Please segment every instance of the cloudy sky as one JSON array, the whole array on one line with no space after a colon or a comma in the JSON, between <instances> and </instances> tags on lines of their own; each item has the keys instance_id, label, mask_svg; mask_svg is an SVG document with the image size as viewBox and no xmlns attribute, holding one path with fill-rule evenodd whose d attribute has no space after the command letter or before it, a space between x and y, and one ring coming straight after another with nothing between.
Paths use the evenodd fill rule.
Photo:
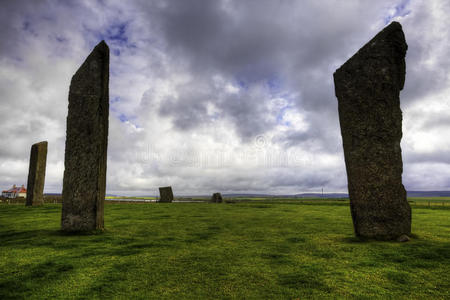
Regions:
<instances>
[{"instance_id":1,"label":"cloudy sky","mask_svg":"<svg viewBox=\"0 0 450 300\"><path fill-rule=\"evenodd\" d=\"M110 45L110 128L108 157L107 192L126 195L155 194L159 186L172 185L176 194L209 194L213 192L252 192L278 194L308 192L346 192L346 176L332 73L381 29L395 19L402 24L408 45L406 85L400 97L404 117L402 146L404 165L403 182L408 190L450 190L450 37L450 0L397 0L393 1L339 0L242 0L80 1L0 0L0 94L1 98L0 115L0 186L4 189L14 184L26 184L30 145L48 139L49 145L45 192L60 192L62 187L68 91L71 77L97 43L103 39Z\"/></svg>"}]
</instances>

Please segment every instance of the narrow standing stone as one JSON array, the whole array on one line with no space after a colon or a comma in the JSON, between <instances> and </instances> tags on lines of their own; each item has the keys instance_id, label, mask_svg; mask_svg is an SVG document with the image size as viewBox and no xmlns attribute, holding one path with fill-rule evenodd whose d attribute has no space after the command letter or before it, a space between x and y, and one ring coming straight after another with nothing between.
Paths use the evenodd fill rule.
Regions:
<instances>
[{"instance_id":1,"label":"narrow standing stone","mask_svg":"<svg viewBox=\"0 0 450 300\"><path fill-rule=\"evenodd\" d=\"M65 231L87 231L104 228L104 203L106 184L107 147L108 139L109 93L108 87L109 83L109 48L103 40L94 49L72 78L69 94L69 105L67 122L65 158L65 167L63 183L63 198L61 227Z\"/></svg>"},{"instance_id":2,"label":"narrow standing stone","mask_svg":"<svg viewBox=\"0 0 450 300\"><path fill-rule=\"evenodd\" d=\"M169 187L161 187L159 188L160 194L160 198L159 202L172 202L173 200L173 194L171 186L167 186Z\"/></svg>"},{"instance_id":3,"label":"narrow standing stone","mask_svg":"<svg viewBox=\"0 0 450 300\"><path fill-rule=\"evenodd\" d=\"M339 116L347 173L351 212L356 236L389 240L395 239L404 234L409 235L411 231L411 209L407 201L405 188L402 183L402 174L403 168L400 144L402 136L402 116L399 95L404 86L405 74L405 58L407 47L401 25L397 22L393 22L372 39L341 67L334 73L335 90L338 101Z\"/></svg>"},{"instance_id":4,"label":"narrow standing stone","mask_svg":"<svg viewBox=\"0 0 450 300\"><path fill-rule=\"evenodd\" d=\"M45 180L46 164L48 142L44 141L32 145L31 149L29 167L28 180L27 185L26 206L35 206L44 204L44 200L43 193Z\"/></svg>"},{"instance_id":5,"label":"narrow standing stone","mask_svg":"<svg viewBox=\"0 0 450 300\"><path fill-rule=\"evenodd\" d=\"M215 193L212 195L211 202L218 203L222 203L223 201L223 199L221 193Z\"/></svg>"}]
</instances>

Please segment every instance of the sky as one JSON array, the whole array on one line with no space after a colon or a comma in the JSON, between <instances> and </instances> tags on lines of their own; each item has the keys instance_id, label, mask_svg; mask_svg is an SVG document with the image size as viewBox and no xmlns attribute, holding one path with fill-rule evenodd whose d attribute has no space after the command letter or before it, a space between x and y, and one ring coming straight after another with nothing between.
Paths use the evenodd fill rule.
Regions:
<instances>
[{"instance_id":1,"label":"sky","mask_svg":"<svg viewBox=\"0 0 450 300\"><path fill-rule=\"evenodd\" d=\"M0 188L26 184L31 144L45 140L49 142L45 188L45 193L60 193L62 188L68 95L71 78L97 43L104 39L110 47L110 108L107 177L107 193L123 195L156 195L158 186L172 185L175 195L211 194L215 192L236 193L290 194L311 192L347 192L347 181L332 73L378 32L392 21L401 22L408 43L406 83L400 95L403 114L403 138L401 143L404 165L403 182L407 190L450 190L450 17L450 0L344 0L245 0L129 0L30 1L20 0L0 0L0 129Z\"/></svg>"}]
</instances>

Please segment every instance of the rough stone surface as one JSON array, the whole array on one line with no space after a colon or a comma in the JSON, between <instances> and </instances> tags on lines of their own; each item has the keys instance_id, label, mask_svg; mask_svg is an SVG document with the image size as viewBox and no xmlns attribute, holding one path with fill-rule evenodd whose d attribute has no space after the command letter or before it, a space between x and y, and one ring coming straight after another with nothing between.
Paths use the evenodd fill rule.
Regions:
<instances>
[{"instance_id":1,"label":"rough stone surface","mask_svg":"<svg viewBox=\"0 0 450 300\"><path fill-rule=\"evenodd\" d=\"M173 198L173 194L171 186L167 186L169 187L161 187L159 188L160 196L159 202L172 202L174 197Z\"/></svg>"},{"instance_id":2,"label":"rough stone surface","mask_svg":"<svg viewBox=\"0 0 450 300\"><path fill-rule=\"evenodd\" d=\"M44 141L32 145L31 150L30 157L28 178L27 185L26 206L35 206L44 204L44 200L43 193L45 180L46 164L48 142Z\"/></svg>"},{"instance_id":3,"label":"rough stone surface","mask_svg":"<svg viewBox=\"0 0 450 300\"><path fill-rule=\"evenodd\" d=\"M406 198L406 192L402 183L402 174L403 168L400 144L402 136L402 116L399 95L404 86L405 74L405 58L407 47L401 25L395 21L379 33L334 73L335 90L338 101L339 117L346 165L351 211L355 232L357 236L389 240L411 232L411 209Z\"/></svg>"},{"instance_id":4,"label":"rough stone surface","mask_svg":"<svg viewBox=\"0 0 450 300\"><path fill-rule=\"evenodd\" d=\"M63 198L61 227L65 231L87 231L104 228L104 203L106 184L107 147L108 139L109 93L108 87L109 83L109 48L103 40L94 49L72 78L69 94L69 109L67 119L65 159L65 167L63 183Z\"/></svg>"},{"instance_id":5,"label":"rough stone surface","mask_svg":"<svg viewBox=\"0 0 450 300\"><path fill-rule=\"evenodd\" d=\"M223 199L221 193L215 193L212 195L211 202L218 203L222 203L223 201Z\"/></svg>"}]
</instances>

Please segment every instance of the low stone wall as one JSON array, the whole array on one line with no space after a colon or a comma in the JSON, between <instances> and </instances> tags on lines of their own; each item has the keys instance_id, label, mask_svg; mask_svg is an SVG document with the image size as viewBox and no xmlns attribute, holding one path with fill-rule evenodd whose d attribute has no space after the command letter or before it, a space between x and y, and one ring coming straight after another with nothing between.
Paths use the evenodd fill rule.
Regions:
<instances>
[{"instance_id":1,"label":"low stone wall","mask_svg":"<svg viewBox=\"0 0 450 300\"><path fill-rule=\"evenodd\" d=\"M10 198L0 197L0 203L15 204L24 204L24 206L26 202L26 198L22 197L14 198ZM44 203L62 203L62 196L60 195L44 195Z\"/></svg>"},{"instance_id":2,"label":"low stone wall","mask_svg":"<svg viewBox=\"0 0 450 300\"><path fill-rule=\"evenodd\" d=\"M25 204L26 200L24 197L12 198L0 197L0 203L17 204Z\"/></svg>"}]
</instances>

